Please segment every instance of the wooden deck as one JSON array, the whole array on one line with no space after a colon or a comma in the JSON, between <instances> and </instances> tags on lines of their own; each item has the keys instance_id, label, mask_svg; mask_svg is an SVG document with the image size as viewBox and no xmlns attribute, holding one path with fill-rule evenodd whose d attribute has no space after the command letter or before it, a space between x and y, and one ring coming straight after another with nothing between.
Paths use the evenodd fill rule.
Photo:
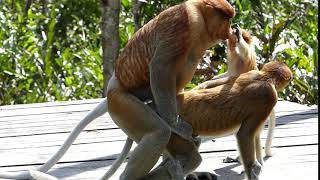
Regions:
<instances>
[{"instance_id":1,"label":"wooden deck","mask_svg":"<svg viewBox=\"0 0 320 180\"><path fill-rule=\"evenodd\" d=\"M57 151L72 129L84 115L96 105L101 99L76 101L5 106L0 106L0 172L7 171L18 171L31 169L40 165L46 161L53 153ZM277 122L273 144L273 149L274 156L266 160L260 179L272 179L276 180L281 179L300 180L304 179L313 180L318 179L318 107L314 106L310 107L285 101L279 101L275 108L276 112ZM125 141L126 136L117 127L112 121L108 114L106 114L96 120L86 128L67 153L54 168L48 173L62 179L83 179L87 180L92 179L99 179L107 170L118 155ZM205 139L200 148L201 153L204 160L197 170L202 171L214 171L220 175L219 179L244 179L243 175L239 175L242 170L242 166L236 163L226 164L221 162L226 155L236 156L236 142L233 136L216 139L214 143L209 137ZM125 164L115 174L112 178L117 180ZM266 134L266 129L264 129L262 136L264 145Z\"/></svg>"}]
</instances>

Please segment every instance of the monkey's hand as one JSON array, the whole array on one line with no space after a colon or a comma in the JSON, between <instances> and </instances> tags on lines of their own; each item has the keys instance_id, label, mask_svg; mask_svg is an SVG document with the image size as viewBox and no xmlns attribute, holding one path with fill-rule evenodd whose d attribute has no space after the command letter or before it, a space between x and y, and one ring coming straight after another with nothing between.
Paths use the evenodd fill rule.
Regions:
<instances>
[{"instance_id":1,"label":"monkey's hand","mask_svg":"<svg viewBox=\"0 0 320 180\"><path fill-rule=\"evenodd\" d=\"M181 119L179 115L178 114L176 122L172 124L171 125L172 132L176 134L189 141L191 141L193 142L194 140L192 136L192 134L193 130L191 125L185 121Z\"/></svg>"},{"instance_id":2,"label":"monkey's hand","mask_svg":"<svg viewBox=\"0 0 320 180\"><path fill-rule=\"evenodd\" d=\"M241 29L237 23L233 28L233 29L230 35L229 34L228 45L230 48L235 48L240 41L240 38L242 38L242 34Z\"/></svg>"},{"instance_id":3,"label":"monkey's hand","mask_svg":"<svg viewBox=\"0 0 320 180\"><path fill-rule=\"evenodd\" d=\"M236 47L239 40L238 39L238 38L236 34L236 29L229 37L228 42L228 46L232 48L235 48Z\"/></svg>"},{"instance_id":4,"label":"monkey's hand","mask_svg":"<svg viewBox=\"0 0 320 180\"><path fill-rule=\"evenodd\" d=\"M238 43L239 43L241 38L242 38L242 32L240 27L237 23L235 29L235 34L237 38Z\"/></svg>"}]
</instances>

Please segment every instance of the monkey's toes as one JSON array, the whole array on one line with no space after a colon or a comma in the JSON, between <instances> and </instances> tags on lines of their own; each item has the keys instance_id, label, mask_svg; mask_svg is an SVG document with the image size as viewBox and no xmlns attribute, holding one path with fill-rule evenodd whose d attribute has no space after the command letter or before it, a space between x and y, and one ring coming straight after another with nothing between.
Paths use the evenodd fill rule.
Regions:
<instances>
[{"instance_id":1,"label":"monkey's toes","mask_svg":"<svg viewBox=\"0 0 320 180\"><path fill-rule=\"evenodd\" d=\"M188 174L186 178L186 180L217 180L217 175L213 173L207 172L195 172Z\"/></svg>"}]
</instances>

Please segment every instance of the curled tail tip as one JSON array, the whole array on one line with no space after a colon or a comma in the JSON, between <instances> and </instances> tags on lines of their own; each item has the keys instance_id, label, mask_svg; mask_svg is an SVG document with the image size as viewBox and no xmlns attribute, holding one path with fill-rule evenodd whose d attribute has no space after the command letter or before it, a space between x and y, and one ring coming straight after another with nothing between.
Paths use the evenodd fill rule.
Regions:
<instances>
[{"instance_id":1,"label":"curled tail tip","mask_svg":"<svg viewBox=\"0 0 320 180\"><path fill-rule=\"evenodd\" d=\"M34 170L29 170L30 176L38 180L58 180L57 178L42 172Z\"/></svg>"}]
</instances>

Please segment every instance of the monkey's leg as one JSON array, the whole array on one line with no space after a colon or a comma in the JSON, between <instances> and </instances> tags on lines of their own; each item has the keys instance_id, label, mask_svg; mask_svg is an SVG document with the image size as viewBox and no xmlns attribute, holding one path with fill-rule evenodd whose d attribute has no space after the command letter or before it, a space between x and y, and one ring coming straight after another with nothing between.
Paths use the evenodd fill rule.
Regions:
<instances>
[{"instance_id":1,"label":"monkey's leg","mask_svg":"<svg viewBox=\"0 0 320 180\"><path fill-rule=\"evenodd\" d=\"M120 178L124 180L131 179L129 180L139 179L148 174L148 173L156 163L168 142L171 134L170 127L149 107L137 98L124 90L120 86L115 78L111 79L113 84L108 91L108 102L110 115L114 121L130 138L138 142L138 146L133 151L126 167Z\"/></svg>"},{"instance_id":2,"label":"monkey's leg","mask_svg":"<svg viewBox=\"0 0 320 180\"><path fill-rule=\"evenodd\" d=\"M274 109L273 109L270 114L269 116L268 131L267 137L265 145L265 152L266 156L272 156L271 147L272 142L274 134L275 124L275 113Z\"/></svg>"},{"instance_id":3,"label":"monkey's leg","mask_svg":"<svg viewBox=\"0 0 320 180\"><path fill-rule=\"evenodd\" d=\"M248 119L244 122L243 122L236 136L240 153L242 163L244 167L245 173L248 179L249 180L257 180L259 179L259 175L261 171L261 166L258 161L256 161L255 140L255 133L258 128L258 127L253 126L255 122L252 123L254 120L250 121L250 119ZM256 120L257 119L253 118L252 119Z\"/></svg>"},{"instance_id":4,"label":"monkey's leg","mask_svg":"<svg viewBox=\"0 0 320 180\"><path fill-rule=\"evenodd\" d=\"M172 134L172 135L169 142L167 146L168 158L167 158L156 168L151 172L144 178L142 179L149 180L156 180L169 179L174 180L181 179L181 177L175 177L176 170L177 171L182 171L181 173L184 175L191 172L198 167L202 160L201 156L198 150L199 141L191 142L184 139L174 134ZM181 164L181 168L173 168L173 165L177 163Z\"/></svg>"}]
</instances>

